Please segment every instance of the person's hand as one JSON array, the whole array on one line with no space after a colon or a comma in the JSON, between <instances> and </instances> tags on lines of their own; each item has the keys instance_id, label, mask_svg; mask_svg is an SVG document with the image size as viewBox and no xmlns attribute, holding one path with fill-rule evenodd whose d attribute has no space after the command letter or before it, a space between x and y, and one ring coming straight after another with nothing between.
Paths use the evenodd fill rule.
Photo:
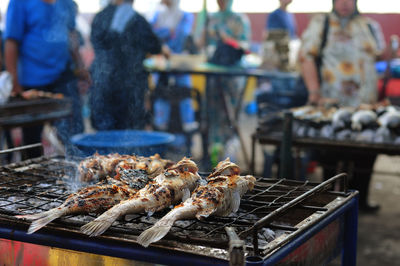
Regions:
<instances>
[{"instance_id":1,"label":"person's hand","mask_svg":"<svg viewBox=\"0 0 400 266\"><path fill-rule=\"evenodd\" d=\"M76 69L74 72L74 73L79 80L78 81L78 86L80 94L86 94L86 93L91 85L92 85L92 79L90 73L87 69L82 68L80 69Z\"/></svg>"},{"instance_id":2,"label":"person's hand","mask_svg":"<svg viewBox=\"0 0 400 266\"><path fill-rule=\"evenodd\" d=\"M12 84L13 82L13 87L11 92L11 96L14 97L21 96L23 92L23 88L19 83L17 79L18 78L13 78Z\"/></svg>"},{"instance_id":3,"label":"person's hand","mask_svg":"<svg viewBox=\"0 0 400 266\"><path fill-rule=\"evenodd\" d=\"M316 90L317 91L309 91L308 94L308 104L311 105L320 105L321 100L322 100L320 92Z\"/></svg>"},{"instance_id":4,"label":"person's hand","mask_svg":"<svg viewBox=\"0 0 400 266\"><path fill-rule=\"evenodd\" d=\"M168 46L164 44L163 46L162 44L162 47L161 52L163 56L167 59L169 59L171 54L171 52Z\"/></svg>"},{"instance_id":5,"label":"person's hand","mask_svg":"<svg viewBox=\"0 0 400 266\"><path fill-rule=\"evenodd\" d=\"M87 69L81 68L77 69L74 72L77 78L90 84L92 83L92 81L90 73Z\"/></svg>"}]
</instances>

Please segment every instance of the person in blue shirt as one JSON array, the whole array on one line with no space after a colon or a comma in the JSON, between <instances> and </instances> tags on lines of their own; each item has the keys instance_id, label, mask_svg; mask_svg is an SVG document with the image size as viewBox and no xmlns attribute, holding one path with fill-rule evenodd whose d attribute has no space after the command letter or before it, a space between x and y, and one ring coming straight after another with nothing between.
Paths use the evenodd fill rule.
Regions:
<instances>
[{"instance_id":1,"label":"person in blue shirt","mask_svg":"<svg viewBox=\"0 0 400 266\"><path fill-rule=\"evenodd\" d=\"M84 69L78 53L73 44L77 42L71 41L75 33L75 10L72 0L10 0L6 17L6 24L4 33L6 70L13 76L13 85L12 96L21 96L24 90L34 89L56 93L62 93L73 100L73 114L68 118L60 120L56 124L58 135L65 145L67 152L70 147L69 137L83 131L80 99L78 91L76 76L70 67L71 63L75 60L76 73L79 73L88 80L88 74ZM25 145L40 142L43 125L23 128L23 140ZM27 157L36 157L41 155L40 149L28 151Z\"/></svg>"},{"instance_id":2,"label":"person in blue shirt","mask_svg":"<svg viewBox=\"0 0 400 266\"><path fill-rule=\"evenodd\" d=\"M264 35L266 37L268 33L268 30L286 30L289 34L290 38L293 39L297 38L297 31L296 22L294 17L292 13L287 12L287 9L288 5L293 1L291 0L280 0L280 7L271 13L269 15L266 24L266 31Z\"/></svg>"},{"instance_id":3,"label":"person in blue shirt","mask_svg":"<svg viewBox=\"0 0 400 266\"><path fill-rule=\"evenodd\" d=\"M169 76L163 74L159 76L156 92L159 97L156 98L154 104L154 123L157 129L167 130L170 118L171 110L171 105L168 99L175 96L181 97L179 104L181 122L183 131L189 132L194 130L198 126L195 121L195 116L190 96L191 80L189 75L177 75ZM162 8L156 13L151 21L152 29L162 42L168 46L172 53L176 54L180 54L184 52L187 39L192 31L194 19L193 14L182 11L179 6L180 0L162 0ZM173 88L177 91L167 91L168 86L173 81Z\"/></svg>"}]
</instances>

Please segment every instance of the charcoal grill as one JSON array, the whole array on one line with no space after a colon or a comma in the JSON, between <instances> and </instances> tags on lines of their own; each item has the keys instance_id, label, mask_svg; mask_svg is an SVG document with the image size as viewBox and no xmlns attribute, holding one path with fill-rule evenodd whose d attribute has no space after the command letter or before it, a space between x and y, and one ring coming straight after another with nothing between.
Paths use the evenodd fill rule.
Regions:
<instances>
[{"instance_id":1,"label":"charcoal grill","mask_svg":"<svg viewBox=\"0 0 400 266\"><path fill-rule=\"evenodd\" d=\"M163 239L146 249L136 244L136 237L144 230L150 227L168 211L160 212L148 217L144 214L135 214L115 222L113 226L100 237L90 238L78 232L81 226L95 218L95 215L69 216L56 220L32 235L25 234L30 223L14 218L14 215L41 212L60 205L71 192L71 182L76 173L76 162L60 157L42 157L0 167L0 238L11 240L98 254L157 263L178 265L184 263L208 265L213 264L227 264L231 256L229 243L243 243L243 250L248 264L268 265L278 263L285 265L300 263L295 265L319 265L328 261L342 252L342 265L355 265L357 226L357 192L346 190L346 174L338 175L321 184L281 179L258 178L254 190L244 196L237 214L226 217L211 217L203 221L191 220L176 222L170 233ZM332 191L333 183L340 184L340 191ZM232 238L232 231L236 232L242 242Z\"/></svg>"}]
</instances>

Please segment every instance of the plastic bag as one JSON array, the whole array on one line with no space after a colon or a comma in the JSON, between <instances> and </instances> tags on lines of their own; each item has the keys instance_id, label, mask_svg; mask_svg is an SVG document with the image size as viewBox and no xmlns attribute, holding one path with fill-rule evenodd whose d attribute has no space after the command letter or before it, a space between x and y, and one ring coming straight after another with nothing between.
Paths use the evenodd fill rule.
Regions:
<instances>
[{"instance_id":1,"label":"plastic bag","mask_svg":"<svg viewBox=\"0 0 400 266\"><path fill-rule=\"evenodd\" d=\"M0 73L0 104L5 104L10 96L12 89L12 78L8 71L4 71Z\"/></svg>"}]
</instances>

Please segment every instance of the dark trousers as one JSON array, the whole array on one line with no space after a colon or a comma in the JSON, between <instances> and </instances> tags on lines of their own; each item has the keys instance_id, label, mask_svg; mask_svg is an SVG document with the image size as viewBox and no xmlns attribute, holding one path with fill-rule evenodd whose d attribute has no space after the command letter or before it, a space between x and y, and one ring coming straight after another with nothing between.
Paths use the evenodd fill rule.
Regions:
<instances>
[{"instance_id":1,"label":"dark trousers","mask_svg":"<svg viewBox=\"0 0 400 266\"><path fill-rule=\"evenodd\" d=\"M80 96L78 90L77 81L75 75L68 69L62 73L58 79L55 82L48 85L36 87L27 87L25 90L34 89L56 93L61 93L72 100L72 115L69 117L55 121L54 125L57 129L58 136L65 146L67 154L72 152L72 146L70 142L70 136L83 132L83 121L82 117ZM23 141L24 145L32 144L41 142L41 136L43 128L43 125L34 125L36 126L24 127L23 130ZM28 149L24 155L23 154L24 159L33 158L41 156L42 152L40 148Z\"/></svg>"},{"instance_id":2,"label":"dark trousers","mask_svg":"<svg viewBox=\"0 0 400 266\"><path fill-rule=\"evenodd\" d=\"M377 156L374 154L369 154L342 152L318 152L318 160L323 168L323 173L325 181L330 178L339 173L344 172L348 174L349 181L348 183L350 189L354 189L359 191L359 202L360 206L366 206L368 203L368 199L369 187L372 175L374 164Z\"/></svg>"}]
</instances>

